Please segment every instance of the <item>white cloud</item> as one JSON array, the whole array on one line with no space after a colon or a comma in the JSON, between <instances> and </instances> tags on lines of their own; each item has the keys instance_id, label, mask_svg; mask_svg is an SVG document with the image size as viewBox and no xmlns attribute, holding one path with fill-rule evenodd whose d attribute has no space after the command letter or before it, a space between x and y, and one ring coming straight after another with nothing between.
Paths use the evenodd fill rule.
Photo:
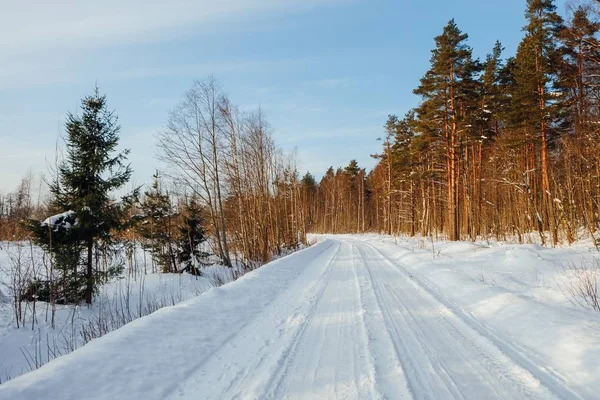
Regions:
<instances>
[{"instance_id":1,"label":"white cloud","mask_svg":"<svg viewBox=\"0 0 600 400\"><path fill-rule=\"evenodd\" d=\"M252 27L253 18L262 16L297 12L321 6L352 2L353 0L125 0L106 0L102 2L93 2L85 0L34 0L30 1L0 0L0 78L1 86L7 88L33 87L43 84L65 84L77 82L79 74L93 66L94 49L108 49L139 44L167 42L182 37L201 34L207 36ZM122 72L124 78L148 75L174 74L186 74L197 66L170 67L168 71L157 68Z\"/></svg>"},{"instance_id":2,"label":"white cloud","mask_svg":"<svg viewBox=\"0 0 600 400\"><path fill-rule=\"evenodd\" d=\"M3 50L4 57L68 48L102 46L153 41L181 33L188 29L197 29L206 28L227 30L225 23L229 20L269 12L288 12L331 3L341 3L349 0L170 0L107 0L100 2L73 0L58 0L54 1L42 0L26 1L0 0L0 46Z\"/></svg>"}]
</instances>

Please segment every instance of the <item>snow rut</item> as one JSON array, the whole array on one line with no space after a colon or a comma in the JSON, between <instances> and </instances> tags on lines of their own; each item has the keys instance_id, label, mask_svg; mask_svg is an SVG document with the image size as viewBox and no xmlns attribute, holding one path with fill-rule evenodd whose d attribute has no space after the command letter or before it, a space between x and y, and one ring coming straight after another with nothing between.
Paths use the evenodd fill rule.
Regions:
<instances>
[{"instance_id":1,"label":"snow rut","mask_svg":"<svg viewBox=\"0 0 600 400\"><path fill-rule=\"evenodd\" d=\"M496 345L496 341L457 314L436 296L426 286L370 245L361 242L359 246L364 265L369 272L380 305L384 313L386 326L392 337L407 378L412 395L416 399L557 399L576 399L580 397L551 377L537 369L531 372L513 359L514 354L507 355Z\"/></svg>"},{"instance_id":2,"label":"snow rut","mask_svg":"<svg viewBox=\"0 0 600 400\"><path fill-rule=\"evenodd\" d=\"M338 242L315 258L325 258L325 269L322 263L312 261L288 288L255 318L236 333L214 353L195 367L193 372L181 382L177 382L177 386L166 398L221 399L255 399L264 398L265 386L277 369L281 355L286 349L286 342L292 347L296 342L296 335L304 328L306 320L312 316L312 310L320 299L329 279L331 263L335 260L342 246Z\"/></svg>"},{"instance_id":3,"label":"snow rut","mask_svg":"<svg viewBox=\"0 0 600 400\"><path fill-rule=\"evenodd\" d=\"M373 362L368 351L368 339L362 316L363 311L358 285L354 256L351 244L343 243L337 258L329 266L330 276L320 298L316 303L311 316L305 322L285 356L283 363L270 388L261 398L270 399L319 398L326 399L349 398L374 399L381 398L376 391Z\"/></svg>"},{"instance_id":4,"label":"snow rut","mask_svg":"<svg viewBox=\"0 0 600 400\"><path fill-rule=\"evenodd\" d=\"M185 303L143 318L33 372L0 386L0 399L26 399L42 397L51 387L65 399L91 398L96 400L133 398L156 399L254 399L269 400L292 399L445 399L539 399L581 399L561 379L526 356L526 352L502 340L440 294L424 278L413 276L400 264L384 255L379 249L359 240L332 239L258 270L231 284Z\"/></svg>"},{"instance_id":5,"label":"snow rut","mask_svg":"<svg viewBox=\"0 0 600 400\"><path fill-rule=\"evenodd\" d=\"M220 399L407 399L543 399L569 398L570 391L551 388L500 350L488 337L470 325L408 273L366 242L336 241L335 248L317 257L276 300L258 316L246 325L197 368L172 394L171 398Z\"/></svg>"}]
</instances>

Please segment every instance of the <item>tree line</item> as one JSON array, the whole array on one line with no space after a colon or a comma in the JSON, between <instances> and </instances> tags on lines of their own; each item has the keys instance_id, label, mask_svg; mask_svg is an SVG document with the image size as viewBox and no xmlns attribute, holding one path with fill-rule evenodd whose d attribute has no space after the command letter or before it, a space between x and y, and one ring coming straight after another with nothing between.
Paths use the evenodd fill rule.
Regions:
<instances>
[{"instance_id":1,"label":"tree line","mask_svg":"<svg viewBox=\"0 0 600 400\"><path fill-rule=\"evenodd\" d=\"M131 254L138 245L151 254L151 271L201 273L203 265L214 262L248 271L305 242L307 232L377 232L430 236L444 235L453 240L493 236L502 240L513 236L524 242L536 235L543 244L555 245L561 240L572 242L584 233L598 243L600 196L600 70L599 14L590 4L572 8L565 23L551 0L527 0L525 33L515 55L505 58L500 41L483 60L475 59L466 35L452 19L436 38L429 67L413 91L422 101L401 118L390 114L385 124L381 150L375 168L369 172L353 160L344 168L329 168L318 182L310 172L300 178L295 156L285 154L274 142L273 133L262 108L245 113L233 104L214 77L196 81L170 113L166 127L157 133L158 153L164 171L155 173L152 186L142 193L141 187L117 198L132 175L126 151L117 152L120 129L116 115L106 107L106 98L97 91L83 99L80 114L67 116L64 157L47 180L49 191L47 201L32 201L32 178L25 179L14 193L0 196L0 241L32 238L46 251L52 264L47 281L32 289L47 292L68 302L91 299L99 283L119 272L119 265L112 265L111 254L125 247Z\"/></svg>"},{"instance_id":2,"label":"tree line","mask_svg":"<svg viewBox=\"0 0 600 400\"><path fill-rule=\"evenodd\" d=\"M307 190L316 191L318 199L310 200L311 230L342 232L374 230L397 234L445 235L452 240L491 236L501 239L515 237L524 242L533 231L543 244L555 245L561 240L573 242L583 231L597 243L600 205L600 50L598 13L592 4L571 8L566 22L558 13L552 0L527 0L526 5L524 35L514 56L503 58L503 45L498 41L484 61L474 58L465 34L452 19L436 38L429 67L414 90L421 99L419 105L401 117L391 114L386 122L381 154L373 155L378 160L374 169L367 174L352 162L344 169L328 170L318 186L307 176L301 183Z\"/></svg>"},{"instance_id":3,"label":"tree line","mask_svg":"<svg viewBox=\"0 0 600 400\"><path fill-rule=\"evenodd\" d=\"M16 241L30 239L44 250L45 274L21 285L15 300L34 299L47 301L53 304L85 302L90 304L100 284L124 272L123 252L131 257L138 247L150 254L150 272L202 274L202 267L216 263L233 268L236 275L260 266L275 257L298 248L305 238L295 157L287 155L275 144L269 124L263 111L242 112L229 99L213 76L196 82L169 115L168 123L157 135L159 157L165 170L155 172L152 183L144 192L140 186L123 194L133 171L127 160L128 150L118 151L120 128L116 114L108 108L106 98L98 89L83 99L79 114L68 114L65 126L65 158L59 161L45 183L48 192L44 201L32 201L32 177L24 179L16 191L0 197L0 240Z\"/></svg>"}]
</instances>

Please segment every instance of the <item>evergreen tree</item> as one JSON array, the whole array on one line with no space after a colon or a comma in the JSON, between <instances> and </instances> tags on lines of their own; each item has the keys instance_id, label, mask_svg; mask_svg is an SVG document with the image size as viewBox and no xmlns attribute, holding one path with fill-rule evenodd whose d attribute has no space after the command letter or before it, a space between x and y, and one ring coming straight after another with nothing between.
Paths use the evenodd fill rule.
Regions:
<instances>
[{"instance_id":1,"label":"evergreen tree","mask_svg":"<svg viewBox=\"0 0 600 400\"><path fill-rule=\"evenodd\" d=\"M397 120L395 126L395 134L390 154L393 171L393 176L395 183L395 187L401 194L403 200L407 200L409 212L407 218L410 222L410 235L414 237L416 228L415 189L416 189L415 180L417 176L415 171L416 161L422 158L420 154L414 152L413 143L415 136L414 128L415 124L415 112L411 109L402 120Z\"/></svg>"},{"instance_id":2,"label":"evergreen tree","mask_svg":"<svg viewBox=\"0 0 600 400\"><path fill-rule=\"evenodd\" d=\"M507 94L507 87L506 70L501 58L503 48L501 43L497 41L493 49L492 53L486 56L486 60L483 64L483 72L481 76L481 119L484 125L481 140L491 139L497 136L500 132L500 127L503 115L509 102Z\"/></svg>"},{"instance_id":3,"label":"evergreen tree","mask_svg":"<svg viewBox=\"0 0 600 400\"><path fill-rule=\"evenodd\" d=\"M361 169L359 167L357 161L353 159L349 163L344 169L344 172L351 178L355 178L359 173Z\"/></svg>"},{"instance_id":4,"label":"evergreen tree","mask_svg":"<svg viewBox=\"0 0 600 400\"><path fill-rule=\"evenodd\" d=\"M481 68L480 63L472 58L472 50L466 43L468 35L460 31L454 20L450 20L441 34L435 38L436 48L432 50L431 67L421 80L420 86L413 92L423 98L422 102L416 110L418 117L417 129L422 134L435 138L434 145L445 152L446 161L447 197L449 236L451 240L459 240L459 220L460 200L459 179L460 171L461 147L473 130L472 114L479 106L479 100L476 95L478 91L477 76Z\"/></svg>"},{"instance_id":5,"label":"evergreen tree","mask_svg":"<svg viewBox=\"0 0 600 400\"><path fill-rule=\"evenodd\" d=\"M203 211L197 202L193 198L186 204L183 217L183 224L179 229L180 233L177 260L182 267L182 271L188 272L194 275L198 276L202 275L200 267L210 254L201 250L199 246L207 240L203 225L204 224Z\"/></svg>"},{"instance_id":6,"label":"evergreen tree","mask_svg":"<svg viewBox=\"0 0 600 400\"><path fill-rule=\"evenodd\" d=\"M600 30L600 22L590 19L590 9L579 5L574 11L569 25L560 31L562 60L561 67L559 71L557 84L563 96L563 101L567 109L564 115L567 123L568 131L581 138L583 133L590 130L594 116L597 115L596 100L600 94L600 42L597 37Z\"/></svg>"},{"instance_id":7,"label":"evergreen tree","mask_svg":"<svg viewBox=\"0 0 600 400\"><path fill-rule=\"evenodd\" d=\"M512 124L524 130L530 149L531 158L528 168L541 170L541 181L539 194L542 204L542 215L539 215L543 229L551 231L554 245L558 240L553 191L551 186L549 152L551 142L555 141L558 133L559 119L563 103L556 84L561 61L561 54L558 47L558 38L563 28L562 18L557 14L553 0L528 0L525 14L528 22L524 29L526 34L519 46L515 60L514 83L511 93L512 100L511 115ZM534 149L539 149L539 159L535 159Z\"/></svg>"},{"instance_id":8,"label":"evergreen tree","mask_svg":"<svg viewBox=\"0 0 600 400\"><path fill-rule=\"evenodd\" d=\"M407 113L403 119L396 121L394 128L395 132L391 149L392 163L394 170L398 173L397 178L401 180L405 179L411 174L413 161L412 147L412 143L415 136L414 128L415 120L415 113L413 109Z\"/></svg>"},{"instance_id":9,"label":"evergreen tree","mask_svg":"<svg viewBox=\"0 0 600 400\"><path fill-rule=\"evenodd\" d=\"M579 6L573 12L568 25L561 31L560 38L561 42L562 62L558 79L558 84L564 106L561 117L561 128L565 133L560 142L564 177L559 189L568 201L563 202L559 210L563 218L563 226L568 227L567 234L570 242L575 240L576 225L583 224L593 238L597 229L599 210L598 203L588 199L598 198L598 190L597 173L600 162L598 147L600 136L597 123L600 112L597 104L600 97L600 42L598 38L600 23L590 7ZM569 224L565 220L564 215L568 216Z\"/></svg>"},{"instance_id":10,"label":"evergreen tree","mask_svg":"<svg viewBox=\"0 0 600 400\"><path fill-rule=\"evenodd\" d=\"M318 207L318 185L313 175L308 171L302 178L300 182L300 191L301 201L304 223L304 228L312 226L314 225Z\"/></svg>"},{"instance_id":11,"label":"evergreen tree","mask_svg":"<svg viewBox=\"0 0 600 400\"><path fill-rule=\"evenodd\" d=\"M178 271L176 259L177 253L177 237L176 226L177 214L172 204L168 193L163 192L160 186L160 179L157 171L153 178L152 188L144 193L143 199L140 205L141 211L137 218L137 232L144 238L145 246L152 254L153 261L161 267L162 273L176 272Z\"/></svg>"},{"instance_id":12,"label":"evergreen tree","mask_svg":"<svg viewBox=\"0 0 600 400\"><path fill-rule=\"evenodd\" d=\"M37 295L39 300L57 303L57 304L78 303L84 298L86 287L86 272L83 266L82 252L86 249L77 229L79 222L72 211L70 211L49 217L41 223L36 220L29 220L27 226L33 234L33 240L52 256L52 276L47 282L32 282L29 290Z\"/></svg>"},{"instance_id":13,"label":"evergreen tree","mask_svg":"<svg viewBox=\"0 0 600 400\"><path fill-rule=\"evenodd\" d=\"M81 276L85 276L84 290L81 294L89 305L92 301L92 295L98 283L96 271L94 271L94 248L97 243L107 247L113 240L113 232L124 228L124 218L126 210L137 195L137 191L122 198L121 202L115 202L111 197L112 192L121 188L129 181L132 171L129 165L125 165L128 150L116 154L120 129L114 112L107 110L106 97L96 88L93 95L85 97L82 101L81 116L69 114L67 119L66 158L59 166L56 181L51 184L52 208L69 212L68 216L59 221L52 221L42 226L30 223L31 228L40 244L54 255L56 268L65 271L65 276L70 276L74 283L69 282L67 286L77 287L77 296L71 296L70 300L75 301L79 294L79 281ZM79 260L82 250L85 255L83 262ZM83 272L78 268L82 263L84 267ZM56 228L58 222L62 223L62 227ZM64 260L66 248L69 255ZM71 270L71 274L66 274L66 270Z\"/></svg>"},{"instance_id":14,"label":"evergreen tree","mask_svg":"<svg viewBox=\"0 0 600 400\"><path fill-rule=\"evenodd\" d=\"M317 184L315 179L313 175L309 172L308 172L302 177L301 182L302 187L307 189L307 190L312 192L312 191L316 190L316 186Z\"/></svg>"}]
</instances>

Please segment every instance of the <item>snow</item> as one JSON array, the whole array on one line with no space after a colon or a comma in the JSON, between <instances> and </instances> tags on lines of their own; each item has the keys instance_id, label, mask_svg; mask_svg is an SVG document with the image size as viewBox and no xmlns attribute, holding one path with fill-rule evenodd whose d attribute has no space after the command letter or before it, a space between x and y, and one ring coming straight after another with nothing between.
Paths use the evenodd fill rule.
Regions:
<instances>
[{"instance_id":1,"label":"snow","mask_svg":"<svg viewBox=\"0 0 600 400\"><path fill-rule=\"evenodd\" d=\"M0 400L51 398L70 399L285 399L357 399L595 399L600 389L600 313L573 304L563 289L571 278L569 266L595 262L599 254L587 242L568 248L549 249L536 245L431 241L423 238L396 238L377 235L346 235L342 236L312 236L317 244L271 263L231 283L139 319L39 368L0 386Z\"/></svg>"},{"instance_id":2,"label":"snow","mask_svg":"<svg viewBox=\"0 0 600 400\"><path fill-rule=\"evenodd\" d=\"M50 310L46 303L37 302L36 323L32 330L32 312L30 304L25 315L25 325L17 330L14 321L13 307L8 298L4 304L0 304L0 381L4 382L10 378L14 378L47 361L57 355L66 354L73 348L79 348L82 344L81 332L85 327L92 328L100 319L112 313L113 308L123 306L123 313L132 319L147 313L148 309L153 309L159 306L175 304L193 297L214 286L208 277L196 277L185 274L149 274L141 279L123 279L109 283L102 288L100 294L96 296L94 305L90 308L85 306L57 305L55 324L56 329L51 329L50 318Z\"/></svg>"},{"instance_id":3,"label":"snow","mask_svg":"<svg viewBox=\"0 0 600 400\"><path fill-rule=\"evenodd\" d=\"M46 302L36 302L35 324L33 324L33 312L31 303L23 302L24 325L17 329L15 321L13 298L9 295L11 282L10 257L17 254L19 244L4 242L0 242L0 383L3 383L45 363L54 358L68 353L84 344L83 331L97 329L100 323L111 330L123 325L128 321L148 314L158 308L173 305L199 295L211 288L233 280L233 270L216 264L202 268L203 276L197 277L187 274L144 273L143 265L138 265L137 273L125 270L121 277L100 287L100 291L95 297L93 306L89 308L84 305L56 305L55 328L51 328L51 307ZM34 257L37 261L41 255L41 250L33 246ZM29 244L21 243L27 257L30 251ZM137 253L137 261L143 264L144 256ZM44 271L39 271L38 275L43 277ZM150 255L146 255L147 261L150 262ZM151 272L151 266L146 269Z\"/></svg>"},{"instance_id":4,"label":"snow","mask_svg":"<svg viewBox=\"0 0 600 400\"><path fill-rule=\"evenodd\" d=\"M43 226L50 226L58 228L59 227L63 227L66 229L71 229L71 224L68 220L76 213L70 210L65 212L54 215L47 218L40 224ZM77 225L78 222L76 218L73 224Z\"/></svg>"}]
</instances>

